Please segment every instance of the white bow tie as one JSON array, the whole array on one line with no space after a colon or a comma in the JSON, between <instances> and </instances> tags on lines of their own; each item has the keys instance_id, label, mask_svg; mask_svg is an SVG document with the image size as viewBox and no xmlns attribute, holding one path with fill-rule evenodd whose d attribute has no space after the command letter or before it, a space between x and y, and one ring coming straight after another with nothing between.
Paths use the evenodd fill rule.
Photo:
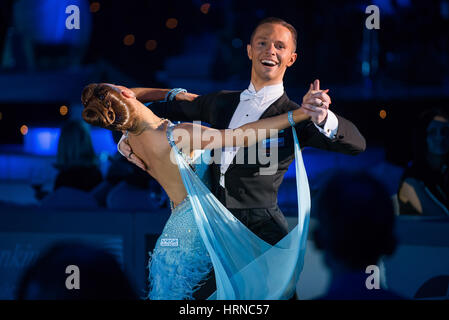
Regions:
<instances>
[{"instance_id":1,"label":"white bow tie","mask_svg":"<svg viewBox=\"0 0 449 320\"><path fill-rule=\"evenodd\" d=\"M260 90L257 92L251 92L247 89L243 91L240 96L240 101L245 101L249 100L258 99L258 98L263 99L264 95Z\"/></svg>"}]
</instances>

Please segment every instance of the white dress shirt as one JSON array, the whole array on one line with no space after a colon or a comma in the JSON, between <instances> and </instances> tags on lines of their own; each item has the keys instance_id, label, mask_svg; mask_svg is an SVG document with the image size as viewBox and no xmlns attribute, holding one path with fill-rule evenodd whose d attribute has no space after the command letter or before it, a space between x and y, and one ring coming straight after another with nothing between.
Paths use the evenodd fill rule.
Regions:
<instances>
[{"instance_id":1,"label":"white dress shirt","mask_svg":"<svg viewBox=\"0 0 449 320\"><path fill-rule=\"evenodd\" d=\"M278 99L283 95L284 91L283 83L281 83L264 87L256 92L252 83L250 83L249 87L241 93L240 102L236 109L230 122L228 128L233 129L237 128L245 124L259 120L263 113ZM238 147L227 147L222 149L220 172L221 170L220 181L220 185L225 188L224 176L230 164L238 151ZM316 126L321 132L330 138L334 137L338 128L338 120L335 115L328 109L328 116L323 128Z\"/></svg>"}]
</instances>

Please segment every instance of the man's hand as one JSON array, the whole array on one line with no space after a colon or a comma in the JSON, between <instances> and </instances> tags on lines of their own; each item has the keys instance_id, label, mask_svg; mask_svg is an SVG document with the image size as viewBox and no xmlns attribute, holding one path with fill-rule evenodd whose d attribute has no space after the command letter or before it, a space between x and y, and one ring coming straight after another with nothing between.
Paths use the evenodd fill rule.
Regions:
<instances>
[{"instance_id":1,"label":"man's hand","mask_svg":"<svg viewBox=\"0 0 449 320\"><path fill-rule=\"evenodd\" d=\"M320 125L327 119L327 111L331 103L331 99L327 93L330 89L322 90L320 88L320 82L317 78L310 86L309 90L303 98L303 102L301 106L304 110L305 113L311 116L311 119L315 124Z\"/></svg>"},{"instance_id":2,"label":"man's hand","mask_svg":"<svg viewBox=\"0 0 449 320\"><path fill-rule=\"evenodd\" d=\"M141 159L134 154L128 140L127 136L124 133L117 146L119 152L129 161L137 166L141 169L145 171L147 171L146 165L144 163Z\"/></svg>"},{"instance_id":3,"label":"man's hand","mask_svg":"<svg viewBox=\"0 0 449 320\"><path fill-rule=\"evenodd\" d=\"M185 92L180 92L175 96L175 100L180 101L192 101L198 97L198 95L196 94Z\"/></svg>"},{"instance_id":4,"label":"man's hand","mask_svg":"<svg viewBox=\"0 0 449 320\"><path fill-rule=\"evenodd\" d=\"M118 85L114 85L118 88L123 92L124 92L127 97L132 97L136 98L136 96L134 92L130 89L126 87Z\"/></svg>"}]
</instances>

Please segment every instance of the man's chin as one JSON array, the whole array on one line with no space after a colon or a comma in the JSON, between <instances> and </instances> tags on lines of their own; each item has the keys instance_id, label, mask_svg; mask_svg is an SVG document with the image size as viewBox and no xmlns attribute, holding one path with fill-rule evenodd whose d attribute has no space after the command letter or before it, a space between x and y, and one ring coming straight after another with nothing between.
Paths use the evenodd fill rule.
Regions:
<instances>
[{"instance_id":1,"label":"man's chin","mask_svg":"<svg viewBox=\"0 0 449 320\"><path fill-rule=\"evenodd\" d=\"M273 73L274 72L265 72L261 74L260 77L264 82L271 82L276 80L276 79L280 77L278 75Z\"/></svg>"}]
</instances>

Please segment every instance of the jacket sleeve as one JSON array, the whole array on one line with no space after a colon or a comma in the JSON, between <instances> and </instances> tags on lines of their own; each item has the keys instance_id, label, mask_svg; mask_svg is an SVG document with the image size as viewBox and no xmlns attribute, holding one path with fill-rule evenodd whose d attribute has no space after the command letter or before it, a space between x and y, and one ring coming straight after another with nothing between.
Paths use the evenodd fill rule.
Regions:
<instances>
[{"instance_id":1,"label":"jacket sleeve","mask_svg":"<svg viewBox=\"0 0 449 320\"><path fill-rule=\"evenodd\" d=\"M216 95L217 94L213 93L202 96L197 97L194 101L181 101L157 102L148 106L157 116L167 118L173 121L198 121L209 122L211 113L213 108L213 103Z\"/></svg>"},{"instance_id":2,"label":"jacket sleeve","mask_svg":"<svg viewBox=\"0 0 449 320\"><path fill-rule=\"evenodd\" d=\"M336 115L338 120L338 127L337 132L334 138L328 138L317 129L311 121L306 121L295 126L301 146L310 146L325 150L337 152L352 155L356 155L366 150L366 141L355 125L350 121L340 116Z\"/></svg>"}]
</instances>

